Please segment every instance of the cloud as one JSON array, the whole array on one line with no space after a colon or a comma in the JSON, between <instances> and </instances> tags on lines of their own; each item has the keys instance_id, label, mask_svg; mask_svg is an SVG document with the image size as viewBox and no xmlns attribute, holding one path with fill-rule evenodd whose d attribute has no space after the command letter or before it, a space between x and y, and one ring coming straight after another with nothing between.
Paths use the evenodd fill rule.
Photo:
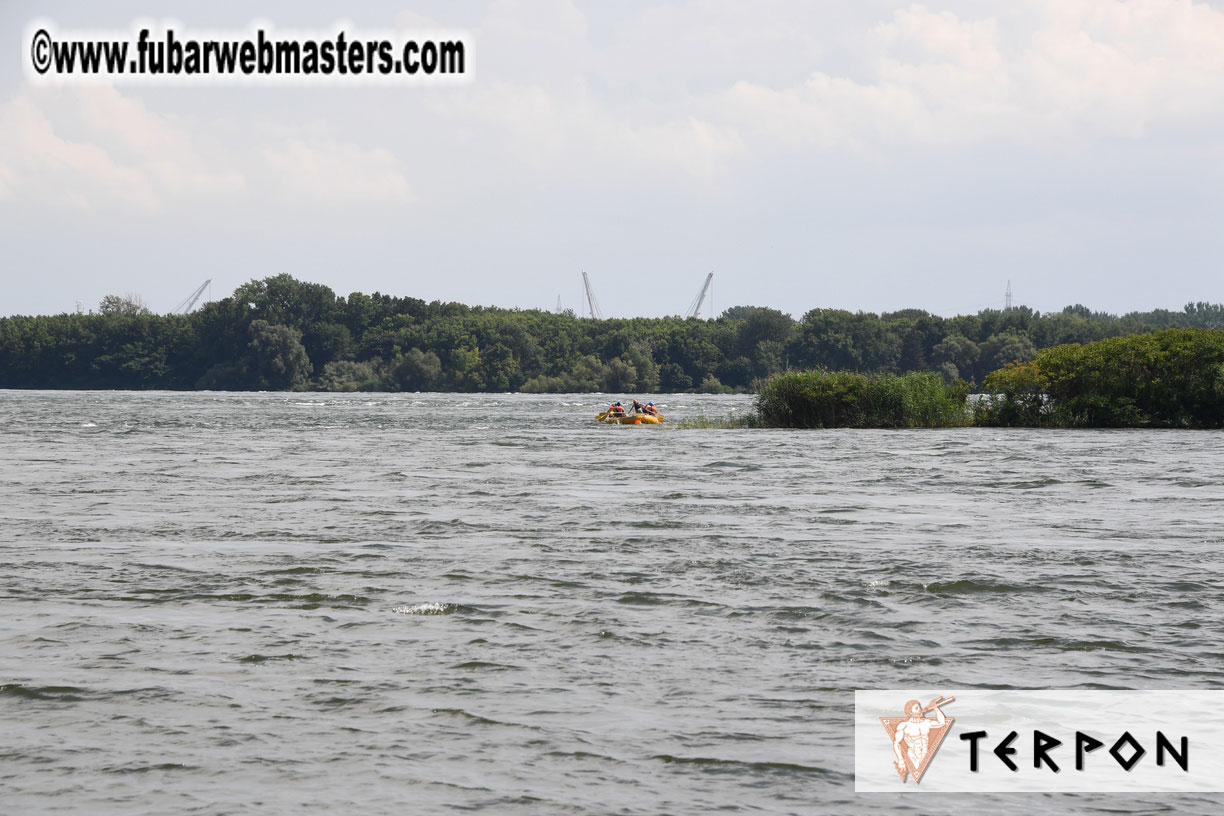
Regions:
<instances>
[{"instance_id":1,"label":"cloud","mask_svg":"<svg viewBox=\"0 0 1224 816\"><path fill-rule=\"evenodd\" d=\"M28 97L18 97L7 106L0 118L0 130L6 153L12 158L15 169L10 171L10 187L32 197L86 209L110 203L117 203L139 209L155 209L159 204L159 199L145 172L115 161L109 153L96 145L62 138L36 104Z\"/></svg>"},{"instance_id":2,"label":"cloud","mask_svg":"<svg viewBox=\"0 0 1224 816\"><path fill-rule=\"evenodd\" d=\"M1033 38L1032 47L1021 63L1030 70L1034 87L1041 92L1048 108L1069 115L1083 112L1120 114L1141 126L1158 118L1218 112L1224 97L1224 14L1205 4L1179 0L1134 0L1124 3L1107 0L1039 0L1046 20Z\"/></svg>"},{"instance_id":3,"label":"cloud","mask_svg":"<svg viewBox=\"0 0 1224 816\"><path fill-rule=\"evenodd\" d=\"M468 142L468 149L485 155L473 160L496 163L482 171L527 176L533 185L571 180L591 184L618 186L662 178L705 181L713 177L728 159L744 149L734 130L682 109L663 116L652 111L612 106L581 85L567 90L493 81L482 88L451 95L433 103L434 115L447 123L446 130L479 135Z\"/></svg>"},{"instance_id":4,"label":"cloud","mask_svg":"<svg viewBox=\"0 0 1224 816\"><path fill-rule=\"evenodd\" d=\"M276 175L280 189L290 192L296 197L308 196L313 204L367 202L401 202L410 199L410 189L395 155L385 148L363 149L355 145L330 141L313 141L291 140L281 148L263 150L263 158Z\"/></svg>"},{"instance_id":5,"label":"cloud","mask_svg":"<svg viewBox=\"0 0 1224 816\"><path fill-rule=\"evenodd\" d=\"M625 129L620 141L633 153L646 161L681 170L692 177L711 178L725 160L744 149L738 134L727 128L690 116L680 120L669 121L659 125L648 125Z\"/></svg>"},{"instance_id":6,"label":"cloud","mask_svg":"<svg viewBox=\"0 0 1224 816\"><path fill-rule=\"evenodd\" d=\"M7 176L0 181L10 191L19 189L34 199L86 209L113 207L156 210L168 203L204 195L234 193L243 187L243 176L232 168L204 160L193 147L193 139L187 127L147 109L139 100L122 96L111 86L91 86L68 90L28 89L0 108L0 142L8 161Z\"/></svg>"},{"instance_id":7,"label":"cloud","mask_svg":"<svg viewBox=\"0 0 1224 816\"><path fill-rule=\"evenodd\" d=\"M593 54L589 39L588 17L570 0L493 0L477 33L478 75L526 85L566 84L570 78L586 74L591 69Z\"/></svg>"},{"instance_id":8,"label":"cloud","mask_svg":"<svg viewBox=\"0 0 1224 816\"><path fill-rule=\"evenodd\" d=\"M15 181L15 174L5 165L0 162L0 199L12 196L12 188Z\"/></svg>"},{"instance_id":9,"label":"cloud","mask_svg":"<svg viewBox=\"0 0 1224 816\"><path fill-rule=\"evenodd\" d=\"M170 117L150 112L139 99L124 96L111 86L91 86L77 89L77 102L84 121L92 133L100 137L108 137L132 157L133 161L151 175L160 190L171 196L181 197L218 192L232 192L242 189L243 176L234 169L216 167L206 163L194 148L189 131Z\"/></svg>"},{"instance_id":10,"label":"cloud","mask_svg":"<svg viewBox=\"0 0 1224 816\"><path fill-rule=\"evenodd\" d=\"M707 182L734 168L739 160L767 162L776 149L838 151L876 162L910 148L963 149L983 144L1072 153L1107 139L1139 140L1154 127L1210 132L1194 120L1219 116L1224 104L1224 14L1190 0L1034 0L1026 5L990 4L975 18L920 4L904 6L875 23L858 19L852 59L795 22L811 10L780 5L776 19L755 20L733 4L655 5L611 25L604 18L595 44L586 15L567 0L555 0L546 8L499 0L478 29L484 72L477 86L427 103L438 127L469 134L464 148L482 146L490 167L503 176L521 171L535 173L535 181L582 176L586 182L620 185L667 175L676 182Z\"/></svg>"},{"instance_id":11,"label":"cloud","mask_svg":"<svg viewBox=\"0 0 1224 816\"><path fill-rule=\"evenodd\" d=\"M590 41L594 27L587 15L597 13L567 0L532 1L494 0L473 36L479 56L478 79L473 85L423 99L430 130L448 135L428 148L448 154L467 154L435 186L503 187L514 182L535 190L543 186L576 184L609 188L636 187L661 180L671 183L708 182L744 147L735 129L707 118L692 98L674 95L672 83L649 80L666 75L657 49L643 54L638 40L622 38L652 24L632 22L628 28L609 24L599 30L618 35L597 45ZM682 73L688 68L681 57L672 57L671 68ZM624 94L618 88L638 84L638 93Z\"/></svg>"},{"instance_id":12,"label":"cloud","mask_svg":"<svg viewBox=\"0 0 1224 816\"><path fill-rule=\"evenodd\" d=\"M867 153L891 144L956 146L996 140L1055 146L1070 138L1077 143L1102 138L1140 139L1153 125L1176 127L1198 117L1219 117L1224 99L1224 13L1188 0L1039 0L1030 6L1027 18L1009 21L1010 38L1004 42L997 19L965 20L948 11L932 11L919 4L895 12L891 19L876 26L866 39L872 76L859 81L817 70L805 82L785 88L741 81L727 91L721 103L730 123L778 140Z\"/></svg>"}]
</instances>

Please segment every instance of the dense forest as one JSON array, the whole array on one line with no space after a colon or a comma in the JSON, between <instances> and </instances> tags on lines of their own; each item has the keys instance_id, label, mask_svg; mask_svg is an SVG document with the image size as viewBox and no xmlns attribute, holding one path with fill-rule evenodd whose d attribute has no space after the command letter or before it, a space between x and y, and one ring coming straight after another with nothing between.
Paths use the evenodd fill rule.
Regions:
<instances>
[{"instance_id":1,"label":"dense forest","mask_svg":"<svg viewBox=\"0 0 1224 816\"><path fill-rule=\"evenodd\" d=\"M945 318L915 309L879 314L815 308L798 319L768 307L736 306L709 320L676 317L589 320L567 313L476 307L379 294L338 296L329 288L283 274L241 285L232 295L185 315L154 315L132 297L107 296L96 314L0 317L0 388L142 389L613 392L744 391L779 371L816 368L865 373L934 372L949 382L959 378L974 384L1008 363L1032 360L1039 349L1175 327L1224 328L1224 304L1194 303L1177 312L1163 310L1115 316L1076 306L1045 314L1023 307Z\"/></svg>"}]
</instances>

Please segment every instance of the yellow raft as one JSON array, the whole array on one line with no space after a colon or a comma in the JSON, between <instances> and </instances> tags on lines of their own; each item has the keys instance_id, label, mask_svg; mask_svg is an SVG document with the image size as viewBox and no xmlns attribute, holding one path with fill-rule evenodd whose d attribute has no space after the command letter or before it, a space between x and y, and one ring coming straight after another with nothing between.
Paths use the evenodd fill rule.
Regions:
<instances>
[{"instance_id":1,"label":"yellow raft","mask_svg":"<svg viewBox=\"0 0 1224 816\"><path fill-rule=\"evenodd\" d=\"M663 421L663 414L654 415L646 414L627 414L619 416L615 416L611 415L607 412L602 412L596 416L597 422L611 424L634 425L641 425L645 424L656 425Z\"/></svg>"}]
</instances>

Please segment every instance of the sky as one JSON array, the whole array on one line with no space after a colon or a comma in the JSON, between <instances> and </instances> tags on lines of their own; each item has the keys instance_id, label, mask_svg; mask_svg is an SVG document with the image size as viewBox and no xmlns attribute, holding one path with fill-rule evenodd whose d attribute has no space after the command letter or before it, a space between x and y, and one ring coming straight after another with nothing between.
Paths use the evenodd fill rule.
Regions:
<instances>
[{"instance_id":1,"label":"sky","mask_svg":"<svg viewBox=\"0 0 1224 816\"><path fill-rule=\"evenodd\" d=\"M826 306L877 312L919 307L946 316L1002 307L1009 280L1016 302L1046 312L1077 303L1115 313L1224 301L1224 0L931 0L926 3L696 0L421 2L73 2L4 0L0 16L0 315L57 313L95 307L106 294L138 294L155 312L169 312L208 278L216 300L247 281L284 273L334 289L507 307L585 310L580 272L587 271L605 317L684 314L711 270L713 313L735 305L771 306L796 316ZM40 86L26 80L21 34L36 18L49 18L62 30L127 30L136 19L174 20L187 29L244 30L257 18L283 29L328 29L341 20L360 30L464 32L470 76L466 84L326 86Z\"/></svg>"}]
</instances>

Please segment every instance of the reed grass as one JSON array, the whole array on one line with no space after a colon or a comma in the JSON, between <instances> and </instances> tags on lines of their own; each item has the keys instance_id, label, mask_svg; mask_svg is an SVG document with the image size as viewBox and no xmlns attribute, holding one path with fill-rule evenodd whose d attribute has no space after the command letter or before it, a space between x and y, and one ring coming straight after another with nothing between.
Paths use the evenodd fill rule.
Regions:
<instances>
[{"instance_id":1,"label":"reed grass","mask_svg":"<svg viewBox=\"0 0 1224 816\"><path fill-rule=\"evenodd\" d=\"M890 374L865 374L814 370L780 374L767 381L759 391L755 408L760 425L764 427L809 428L930 428L963 427L972 424L972 415L968 405L969 385L962 381L947 383L939 374L920 372L898 376Z\"/></svg>"},{"instance_id":2,"label":"reed grass","mask_svg":"<svg viewBox=\"0 0 1224 816\"><path fill-rule=\"evenodd\" d=\"M703 414L693 417L685 417L675 421L668 420L667 425L682 429L733 429L761 427L759 417L754 413L738 415L724 415L708 416Z\"/></svg>"}]
</instances>

